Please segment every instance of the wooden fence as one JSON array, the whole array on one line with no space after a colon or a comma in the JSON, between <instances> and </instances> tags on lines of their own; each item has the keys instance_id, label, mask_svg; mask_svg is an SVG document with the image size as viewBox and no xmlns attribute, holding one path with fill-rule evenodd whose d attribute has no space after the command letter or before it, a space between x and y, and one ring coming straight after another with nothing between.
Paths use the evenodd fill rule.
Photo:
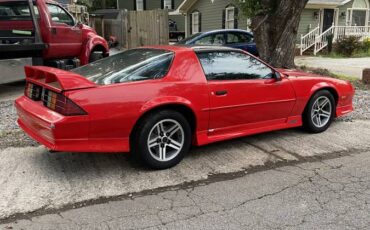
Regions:
<instances>
[{"instance_id":1,"label":"wooden fence","mask_svg":"<svg viewBox=\"0 0 370 230\"><path fill-rule=\"evenodd\" d=\"M103 18L94 18L92 21L92 25L97 31L101 35L107 39L112 35L117 37L119 44L121 48L128 49L142 46L155 45L169 45L169 39L168 12L169 11L163 10L129 11L122 10L116 19L112 19L108 20Z\"/></svg>"}]
</instances>

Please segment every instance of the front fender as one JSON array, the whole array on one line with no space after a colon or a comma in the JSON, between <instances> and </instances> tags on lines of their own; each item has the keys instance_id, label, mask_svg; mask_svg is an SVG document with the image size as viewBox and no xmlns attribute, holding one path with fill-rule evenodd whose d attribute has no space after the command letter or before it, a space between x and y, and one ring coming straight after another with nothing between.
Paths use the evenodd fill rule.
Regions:
<instances>
[{"instance_id":1,"label":"front fender","mask_svg":"<svg viewBox=\"0 0 370 230\"><path fill-rule=\"evenodd\" d=\"M339 96L339 93L336 86L333 84L329 82L321 82L314 84L310 91L310 94L308 98L310 98L318 91L325 88L330 88L336 91L336 92Z\"/></svg>"},{"instance_id":2,"label":"front fender","mask_svg":"<svg viewBox=\"0 0 370 230\"><path fill-rule=\"evenodd\" d=\"M107 41L103 38L99 36L95 35L90 35L85 43L80 56L81 65L85 65L89 63L89 58L91 53L94 49L95 47L99 46L103 47L104 50L103 53L104 56L108 56L109 52L109 49Z\"/></svg>"}]
</instances>

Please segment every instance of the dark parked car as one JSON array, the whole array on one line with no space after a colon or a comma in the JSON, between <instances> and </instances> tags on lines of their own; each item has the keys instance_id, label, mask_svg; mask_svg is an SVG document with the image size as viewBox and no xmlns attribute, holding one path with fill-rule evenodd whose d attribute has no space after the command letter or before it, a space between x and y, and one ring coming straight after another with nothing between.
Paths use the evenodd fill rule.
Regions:
<instances>
[{"instance_id":1,"label":"dark parked car","mask_svg":"<svg viewBox=\"0 0 370 230\"><path fill-rule=\"evenodd\" d=\"M254 55L258 56L258 52L254 40L253 34L247 31L238 29L225 29L221 30L216 30L204 32L197 33L181 41L177 44L200 45L215 45L219 46L221 45L244 50Z\"/></svg>"}]
</instances>

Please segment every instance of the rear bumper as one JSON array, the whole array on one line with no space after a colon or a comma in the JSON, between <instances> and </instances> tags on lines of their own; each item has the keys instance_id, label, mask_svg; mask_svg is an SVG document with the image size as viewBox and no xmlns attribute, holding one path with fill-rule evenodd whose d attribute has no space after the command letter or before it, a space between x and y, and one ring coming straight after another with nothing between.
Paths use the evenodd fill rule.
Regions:
<instances>
[{"instance_id":1,"label":"rear bumper","mask_svg":"<svg viewBox=\"0 0 370 230\"><path fill-rule=\"evenodd\" d=\"M15 105L18 115L18 124L29 136L49 149L54 151L73 152L129 152L129 138L115 139L89 139L89 133L90 121L88 116L73 116L67 117L50 110L43 106L40 102L36 102L24 96L22 96L16 100Z\"/></svg>"}]
</instances>

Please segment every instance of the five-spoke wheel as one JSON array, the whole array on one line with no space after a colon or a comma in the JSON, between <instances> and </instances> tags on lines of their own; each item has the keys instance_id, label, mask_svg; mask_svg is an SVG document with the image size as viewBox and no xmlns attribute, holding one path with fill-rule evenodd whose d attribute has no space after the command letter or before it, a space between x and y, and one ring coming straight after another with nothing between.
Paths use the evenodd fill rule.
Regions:
<instances>
[{"instance_id":1,"label":"five-spoke wheel","mask_svg":"<svg viewBox=\"0 0 370 230\"><path fill-rule=\"evenodd\" d=\"M185 142L184 131L181 125L176 120L170 119L166 119L158 122L151 130L149 134L147 143L149 151L152 157L159 161L169 161L176 157L180 152Z\"/></svg>"},{"instance_id":2,"label":"five-spoke wheel","mask_svg":"<svg viewBox=\"0 0 370 230\"><path fill-rule=\"evenodd\" d=\"M333 96L329 91L325 90L321 90L314 94L307 105L307 106L303 115L303 124L306 129L311 132L317 133L325 131L330 125L332 121L334 116L335 106L335 100Z\"/></svg>"},{"instance_id":3,"label":"five-spoke wheel","mask_svg":"<svg viewBox=\"0 0 370 230\"><path fill-rule=\"evenodd\" d=\"M191 129L188 120L179 112L172 110L164 110L160 111L156 111L147 115L140 121L133 134L131 146L133 154L153 169L163 169L171 167L179 163L189 150L191 142Z\"/></svg>"}]
</instances>

